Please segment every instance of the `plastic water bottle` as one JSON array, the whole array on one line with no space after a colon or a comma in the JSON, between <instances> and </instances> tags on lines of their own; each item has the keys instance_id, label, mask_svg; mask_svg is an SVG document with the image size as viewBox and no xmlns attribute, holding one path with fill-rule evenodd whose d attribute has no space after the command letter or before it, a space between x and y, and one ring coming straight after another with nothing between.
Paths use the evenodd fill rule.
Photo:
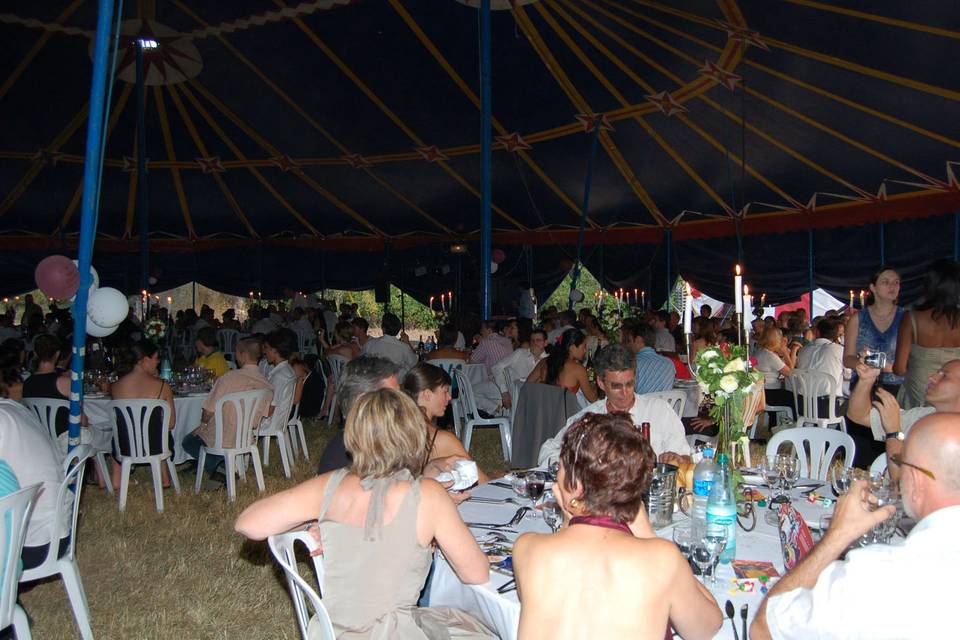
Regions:
<instances>
[{"instance_id":1,"label":"plastic water bottle","mask_svg":"<svg viewBox=\"0 0 960 640\"><path fill-rule=\"evenodd\" d=\"M172 371L171 364L168 358L164 356L161 362L160 371L160 378L165 381L169 382L172 376Z\"/></svg>"},{"instance_id":2,"label":"plastic water bottle","mask_svg":"<svg viewBox=\"0 0 960 640\"><path fill-rule=\"evenodd\" d=\"M727 541L725 549L720 555L720 562L728 563L736 557L736 535L737 523L736 498L732 484L732 478L727 470L725 455L721 454L718 458L718 473L709 494L706 511L706 527L720 526L725 528L727 532Z\"/></svg>"},{"instance_id":3,"label":"plastic water bottle","mask_svg":"<svg viewBox=\"0 0 960 640\"><path fill-rule=\"evenodd\" d=\"M706 523L707 504L711 489L717 474L718 468L713 459L714 451L706 447L703 451L703 458L696 466L694 470L694 498L691 513L692 527L695 537L702 536Z\"/></svg>"}]
</instances>

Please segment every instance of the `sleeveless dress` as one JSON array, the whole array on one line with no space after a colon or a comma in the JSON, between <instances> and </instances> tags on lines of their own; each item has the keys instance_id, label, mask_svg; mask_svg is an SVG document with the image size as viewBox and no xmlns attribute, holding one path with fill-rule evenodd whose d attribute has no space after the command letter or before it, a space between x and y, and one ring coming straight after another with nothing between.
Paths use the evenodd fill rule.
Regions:
<instances>
[{"instance_id":1,"label":"sleeveless dress","mask_svg":"<svg viewBox=\"0 0 960 640\"><path fill-rule=\"evenodd\" d=\"M923 347L916 343L918 333L914 314L911 314L912 333L914 342L911 346L906 376L897 396L901 408L905 410L925 405L925 397L929 376L936 372L948 361L960 358L960 347Z\"/></svg>"},{"instance_id":2,"label":"sleeveless dress","mask_svg":"<svg viewBox=\"0 0 960 640\"><path fill-rule=\"evenodd\" d=\"M859 313L858 333L856 339L856 352L859 353L861 349L866 348L885 352L888 362L894 362L897 343L898 330L904 311L904 307L896 306L894 317L889 327L883 333L876 327L868 310ZM903 385L904 378L890 372L882 372L880 382L885 385ZM851 389L856 381L856 374L851 382Z\"/></svg>"},{"instance_id":3,"label":"sleeveless dress","mask_svg":"<svg viewBox=\"0 0 960 640\"><path fill-rule=\"evenodd\" d=\"M418 505L420 501L420 482L405 471L380 479L365 478L361 482L362 488L373 491L364 527L357 527L326 519L326 513L335 492L349 470L341 469L334 472L327 483L318 519L324 553L323 601L332 621L337 638L345 640L409 640L486 639L495 637L477 620L464 612L448 608L417 608L417 601L432 563L432 548L419 546L416 530ZM392 483L410 480L410 486L395 517L386 525L382 524L383 498ZM312 640L320 638L319 627L312 622L307 636Z\"/></svg>"}]
</instances>

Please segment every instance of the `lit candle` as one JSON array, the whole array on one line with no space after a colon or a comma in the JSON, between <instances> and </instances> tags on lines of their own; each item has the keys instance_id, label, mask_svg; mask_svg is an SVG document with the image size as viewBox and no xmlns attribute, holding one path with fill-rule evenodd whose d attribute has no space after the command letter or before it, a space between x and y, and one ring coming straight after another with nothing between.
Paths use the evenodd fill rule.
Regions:
<instances>
[{"instance_id":1,"label":"lit candle","mask_svg":"<svg viewBox=\"0 0 960 640\"><path fill-rule=\"evenodd\" d=\"M448 291L447 298L448 303L450 307L451 313L453 310L453 306L452 302L453 296L452 291Z\"/></svg>"},{"instance_id":2,"label":"lit candle","mask_svg":"<svg viewBox=\"0 0 960 640\"><path fill-rule=\"evenodd\" d=\"M739 314L743 314L743 285L742 281L741 268L738 263L735 268L735 279L734 283L735 297L735 312Z\"/></svg>"},{"instance_id":3,"label":"lit candle","mask_svg":"<svg viewBox=\"0 0 960 640\"><path fill-rule=\"evenodd\" d=\"M753 314L752 305L752 296L749 295L749 290L747 285L744 285L743 290L744 306L745 312L743 322L743 331L745 343L749 345L750 328L750 324L752 321Z\"/></svg>"},{"instance_id":4,"label":"lit candle","mask_svg":"<svg viewBox=\"0 0 960 640\"><path fill-rule=\"evenodd\" d=\"M431 311L435 310L434 309L434 301L435 297L433 296L431 296L429 300L429 306Z\"/></svg>"},{"instance_id":5,"label":"lit candle","mask_svg":"<svg viewBox=\"0 0 960 640\"><path fill-rule=\"evenodd\" d=\"M860 290L860 305L861 309L865 308L865 299L866 293L864 290Z\"/></svg>"},{"instance_id":6,"label":"lit candle","mask_svg":"<svg viewBox=\"0 0 960 640\"><path fill-rule=\"evenodd\" d=\"M760 304L761 308L765 308L766 304L765 305L766 295L764 292L762 295L761 293L761 300Z\"/></svg>"},{"instance_id":7,"label":"lit candle","mask_svg":"<svg viewBox=\"0 0 960 640\"><path fill-rule=\"evenodd\" d=\"M849 308L854 308L854 291L850 289L849 294Z\"/></svg>"},{"instance_id":8,"label":"lit candle","mask_svg":"<svg viewBox=\"0 0 960 640\"><path fill-rule=\"evenodd\" d=\"M167 296L168 311L172 311L172 298L171 296Z\"/></svg>"},{"instance_id":9,"label":"lit candle","mask_svg":"<svg viewBox=\"0 0 960 640\"><path fill-rule=\"evenodd\" d=\"M254 294L252 290L250 291L249 292L249 296L251 299L254 298Z\"/></svg>"},{"instance_id":10,"label":"lit candle","mask_svg":"<svg viewBox=\"0 0 960 640\"><path fill-rule=\"evenodd\" d=\"M640 298L638 294L638 288L634 288L634 303L635 305L639 304L640 300Z\"/></svg>"},{"instance_id":11,"label":"lit candle","mask_svg":"<svg viewBox=\"0 0 960 640\"><path fill-rule=\"evenodd\" d=\"M441 292L440 300L441 298L441 311L444 312L446 311L445 302L445 294Z\"/></svg>"},{"instance_id":12,"label":"lit candle","mask_svg":"<svg viewBox=\"0 0 960 640\"><path fill-rule=\"evenodd\" d=\"M629 308L630 304L630 293L628 289L625 293L625 296L626 304Z\"/></svg>"},{"instance_id":13,"label":"lit candle","mask_svg":"<svg viewBox=\"0 0 960 640\"><path fill-rule=\"evenodd\" d=\"M641 291L641 308L646 308L645 297L645 290Z\"/></svg>"},{"instance_id":14,"label":"lit candle","mask_svg":"<svg viewBox=\"0 0 960 640\"><path fill-rule=\"evenodd\" d=\"M686 335L692 334L692 301L691 288L689 282L685 282L685 288L684 286L685 296L684 307L683 330Z\"/></svg>"}]
</instances>

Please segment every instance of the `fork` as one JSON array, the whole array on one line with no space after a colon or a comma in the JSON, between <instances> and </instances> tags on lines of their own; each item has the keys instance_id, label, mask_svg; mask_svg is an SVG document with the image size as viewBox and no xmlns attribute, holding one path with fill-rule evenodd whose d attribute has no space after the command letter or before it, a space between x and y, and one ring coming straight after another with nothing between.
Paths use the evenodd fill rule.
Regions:
<instances>
[{"instance_id":1,"label":"fork","mask_svg":"<svg viewBox=\"0 0 960 640\"><path fill-rule=\"evenodd\" d=\"M502 523L493 523L471 522L464 523L469 527L510 527L519 523L523 518L525 514L531 510L530 507L519 507L514 515L508 522Z\"/></svg>"},{"instance_id":2,"label":"fork","mask_svg":"<svg viewBox=\"0 0 960 640\"><path fill-rule=\"evenodd\" d=\"M523 506L523 504L514 497L509 497L501 499L483 497L471 496L466 502L473 502L481 504L497 504L510 503L519 506Z\"/></svg>"}]
</instances>

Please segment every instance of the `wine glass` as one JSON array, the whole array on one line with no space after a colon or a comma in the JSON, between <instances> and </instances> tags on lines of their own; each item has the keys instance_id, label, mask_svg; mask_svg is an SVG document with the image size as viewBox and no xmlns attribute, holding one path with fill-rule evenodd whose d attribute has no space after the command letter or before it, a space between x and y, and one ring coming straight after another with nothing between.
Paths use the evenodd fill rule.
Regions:
<instances>
[{"instance_id":1,"label":"wine glass","mask_svg":"<svg viewBox=\"0 0 960 640\"><path fill-rule=\"evenodd\" d=\"M693 539L693 531L691 526L682 526L678 525L673 530L672 534L673 540L684 557L689 561L692 553Z\"/></svg>"},{"instance_id":2,"label":"wine glass","mask_svg":"<svg viewBox=\"0 0 960 640\"><path fill-rule=\"evenodd\" d=\"M863 535L860 542L861 546L876 543L887 543L894 534L902 516L902 508L898 483L892 481L887 473L879 473L870 477L867 489L872 498L870 502L870 509L875 510L884 506L891 505L896 506L896 512L891 517L877 525Z\"/></svg>"},{"instance_id":3,"label":"wine glass","mask_svg":"<svg viewBox=\"0 0 960 640\"><path fill-rule=\"evenodd\" d=\"M781 465L783 477L782 481L787 491L793 489L800 477L800 466L798 457L795 455L783 455Z\"/></svg>"},{"instance_id":4,"label":"wine glass","mask_svg":"<svg viewBox=\"0 0 960 640\"><path fill-rule=\"evenodd\" d=\"M537 501L544 495L546 478L545 473L538 471L532 471L527 473L526 478L526 492L531 501L531 509L529 517L536 520L537 514L536 505Z\"/></svg>"},{"instance_id":5,"label":"wine glass","mask_svg":"<svg viewBox=\"0 0 960 640\"><path fill-rule=\"evenodd\" d=\"M523 498L529 497L526 480L526 474L522 472L518 472L514 471L511 480L511 487L518 497Z\"/></svg>"},{"instance_id":6,"label":"wine glass","mask_svg":"<svg viewBox=\"0 0 960 640\"><path fill-rule=\"evenodd\" d=\"M552 491L546 490L543 495L541 503L541 508L545 522L551 529L553 533L557 532L561 525L563 520L563 514Z\"/></svg>"},{"instance_id":7,"label":"wine glass","mask_svg":"<svg viewBox=\"0 0 960 640\"><path fill-rule=\"evenodd\" d=\"M845 468L841 466L835 465L831 469L831 485L834 492L838 497L847 494L854 481L859 478L859 470L853 467Z\"/></svg>"},{"instance_id":8,"label":"wine glass","mask_svg":"<svg viewBox=\"0 0 960 640\"><path fill-rule=\"evenodd\" d=\"M760 460L759 465L759 469L765 481L771 492L771 503L781 503L787 500L780 488L781 473L778 463L779 455L771 454ZM776 496L773 495L774 491L777 492Z\"/></svg>"},{"instance_id":9,"label":"wine glass","mask_svg":"<svg viewBox=\"0 0 960 640\"><path fill-rule=\"evenodd\" d=\"M727 532L725 527L709 525L701 538L695 541L692 547L692 558L700 570L705 585L707 581L706 576L707 567L715 566L711 573L710 586L716 586L716 575L715 563L726 546L727 538Z\"/></svg>"}]
</instances>

